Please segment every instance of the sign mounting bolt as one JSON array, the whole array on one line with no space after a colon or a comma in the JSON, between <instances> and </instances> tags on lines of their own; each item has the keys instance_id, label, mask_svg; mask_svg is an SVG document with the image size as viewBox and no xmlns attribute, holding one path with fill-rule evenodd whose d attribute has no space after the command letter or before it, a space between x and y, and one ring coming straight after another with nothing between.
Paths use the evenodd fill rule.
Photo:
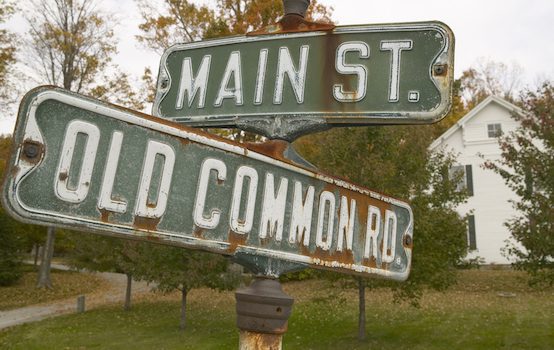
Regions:
<instances>
[{"instance_id":1,"label":"sign mounting bolt","mask_svg":"<svg viewBox=\"0 0 554 350\"><path fill-rule=\"evenodd\" d=\"M34 159L35 158L39 155L40 151L39 145L35 143L27 142L25 142L23 148L23 152L26 157L30 159Z\"/></svg>"},{"instance_id":2,"label":"sign mounting bolt","mask_svg":"<svg viewBox=\"0 0 554 350\"><path fill-rule=\"evenodd\" d=\"M435 75L443 75L445 74L447 70L445 65L441 64L437 64L433 66L433 71Z\"/></svg>"}]
</instances>

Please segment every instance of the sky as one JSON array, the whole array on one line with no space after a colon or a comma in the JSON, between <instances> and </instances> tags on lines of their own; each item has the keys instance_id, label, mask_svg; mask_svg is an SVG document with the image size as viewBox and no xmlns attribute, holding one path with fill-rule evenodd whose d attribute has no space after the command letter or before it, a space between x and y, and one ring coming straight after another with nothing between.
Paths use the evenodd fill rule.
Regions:
<instances>
[{"instance_id":1,"label":"sky","mask_svg":"<svg viewBox=\"0 0 554 350\"><path fill-rule=\"evenodd\" d=\"M546 79L554 80L554 0L465 0L461 1L429 0L319 0L319 2L334 8L333 19L341 25L413 22L437 20L447 24L455 34L455 78L459 77L462 72L484 60L492 60L510 65L519 64L523 69L523 80L525 85L534 86ZM117 14L119 24L116 30L119 39L118 54L114 61L127 72L138 77L142 74L145 67L151 67L153 72L157 72L159 64L159 55L142 48L134 38L139 34L138 25L142 21L134 0L103 0L102 6L108 10ZM12 132L15 121L15 113L8 115L0 116L0 134ZM7 24L7 28L23 34L26 30L25 20L20 16L16 16ZM213 5L214 0L197 1Z\"/></svg>"}]
</instances>

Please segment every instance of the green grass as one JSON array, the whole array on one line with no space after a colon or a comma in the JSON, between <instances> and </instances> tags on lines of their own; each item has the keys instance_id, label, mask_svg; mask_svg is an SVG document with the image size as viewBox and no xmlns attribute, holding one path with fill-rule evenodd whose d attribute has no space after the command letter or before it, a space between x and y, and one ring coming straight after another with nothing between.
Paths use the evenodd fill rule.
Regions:
<instances>
[{"instance_id":1,"label":"green grass","mask_svg":"<svg viewBox=\"0 0 554 350\"><path fill-rule=\"evenodd\" d=\"M36 289L37 277L36 268L31 265L27 265L23 276L17 283L11 286L4 287L0 287L0 311L3 311L30 305L61 300L74 296L90 292L103 287L106 283L100 278L89 274L51 269L51 276L53 289Z\"/></svg>"},{"instance_id":2,"label":"green grass","mask_svg":"<svg viewBox=\"0 0 554 350\"><path fill-rule=\"evenodd\" d=\"M380 289L367 292L367 341L357 341L357 290L344 289L324 281L289 282L284 285L287 293L295 297L293 311L283 343L284 349L455 349L554 349L554 295L552 290L534 291L528 289L519 273L511 271L461 271L460 283L446 293L426 292L419 309L406 305L393 304L389 289ZM15 349L236 349L238 345L238 332L235 325L234 293L219 293L203 289L190 292L187 329L184 333L178 330L179 305L178 295L153 297L136 304L130 312L122 311L120 305L103 308L76 315L70 315L13 328L0 333L0 348Z\"/></svg>"}]
</instances>

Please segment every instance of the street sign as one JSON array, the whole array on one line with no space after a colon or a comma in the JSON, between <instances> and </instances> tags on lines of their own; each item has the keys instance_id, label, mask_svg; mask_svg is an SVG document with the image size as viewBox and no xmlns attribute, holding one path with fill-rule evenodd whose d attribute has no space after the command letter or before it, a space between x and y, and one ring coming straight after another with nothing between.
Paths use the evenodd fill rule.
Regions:
<instances>
[{"instance_id":1,"label":"street sign","mask_svg":"<svg viewBox=\"0 0 554 350\"><path fill-rule=\"evenodd\" d=\"M454 35L445 24L438 22L370 25L336 27L330 31L320 31L234 37L175 45L168 49L162 56L153 111L154 115L192 126L211 127L237 127L262 133L273 138L289 139L308 132L336 126L383 124L411 124L435 122L445 116L450 107L453 76Z\"/></svg>"},{"instance_id":2,"label":"street sign","mask_svg":"<svg viewBox=\"0 0 554 350\"><path fill-rule=\"evenodd\" d=\"M294 164L290 160L273 158L252 148L170 122L104 103L56 88L42 87L30 91L22 101L14 137L14 148L4 184L2 199L7 212L24 221L84 230L122 237L148 239L167 244L245 257L261 257L349 273L377 275L397 280L407 279L411 262L413 222L411 209L406 203Z\"/></svg>"}]
</instances>

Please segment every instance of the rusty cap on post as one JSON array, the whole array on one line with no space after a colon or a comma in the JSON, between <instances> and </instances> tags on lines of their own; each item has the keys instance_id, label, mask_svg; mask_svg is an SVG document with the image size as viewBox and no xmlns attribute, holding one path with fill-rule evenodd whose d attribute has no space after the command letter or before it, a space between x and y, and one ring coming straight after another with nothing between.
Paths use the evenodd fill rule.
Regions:
<instances>
[{"instance_id":1,"label":"rusty cap on post","mask_svg":"<svg viewBox=\"0 0 554 350\"><path fill-rule=\"evenodd\" d=\"M244 288L236 292L237 327L241 330L259 333L278 334L284 334L287 329L287 322L292 310L293 298L284 293L278 280L263 278L256 278L249 287Z\"/></svg>"},{"instance_id":2,"label":"rusty cap on post","mask_svg":"<svg viewBox=\"0 0 554 350\"><path fill-rule=\"evenodd\" d=\"M272 34L293 33L315 31L331 31L335 28L335 24L329 23L311 22L305 20L307 10L310 4L310 0L283 0L284 8L284 16L275 24L270 25L264 28L259 29L246 33L247 36L265 35Z\"/></svg>"},{"instance_id":3,"label":"rusty cap on post","mask_svg":"<svg viewBox=\"0 0 554 350\"><path fill-rule=\"evenodd\" d=\"M310 0L283 0L284 7L284 11L285 15L293 14L298 15L302 17L305 17L306 11L310 4Z\"/></svg>"}]
</instances>

